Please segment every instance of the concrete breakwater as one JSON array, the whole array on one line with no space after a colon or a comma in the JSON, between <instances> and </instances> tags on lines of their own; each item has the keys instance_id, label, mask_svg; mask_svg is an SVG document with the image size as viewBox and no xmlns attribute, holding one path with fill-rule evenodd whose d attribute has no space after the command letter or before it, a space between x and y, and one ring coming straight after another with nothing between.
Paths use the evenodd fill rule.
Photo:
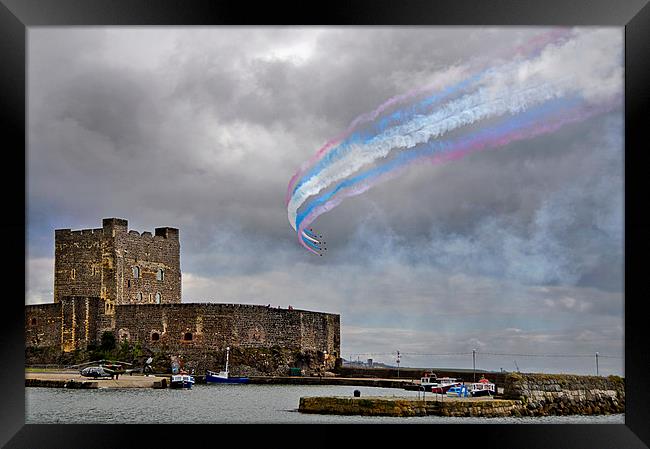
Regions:
<instances>
[{"instance_id":1,"label":"concrete breakwater","mask_svg":"<svg viewBox=\"0 0 650 449\"><path fill-rule=\"evenodd\" d=\"M512 373L506 376L504 394L493 398L485 398L429 397L424 400L420 399L403 397L304 397L300 399L299 411L305 413L341 414L346 415L408 416L421 416L425 415L470 417L477 416L488 417L568 415L588 415L624 413L625 407L624 380L616 376L603 377L593 376L530 374Z\"/></svg>"}]
</instances>

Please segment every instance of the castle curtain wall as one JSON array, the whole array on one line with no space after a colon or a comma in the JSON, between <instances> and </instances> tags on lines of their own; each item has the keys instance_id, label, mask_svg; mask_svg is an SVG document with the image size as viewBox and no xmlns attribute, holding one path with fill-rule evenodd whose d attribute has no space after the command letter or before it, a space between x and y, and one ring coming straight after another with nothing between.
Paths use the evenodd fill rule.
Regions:
<instances>
[{"instance_id":1,"label":"castle curtain wall","mask_svg":"<svg viewBox=\"0 0 650 449\"><path fill-rule=\"evenodd\" d=\"M298 310L277 309L254 305L205 303L201 304L134 305L117 307L115 317L115 327L116 337L140 342L142 346L154 349L163 347L172 352L193 349L204 350L215 349L222 350L229 346L236 346L244 348L270 348L276 346L288 349L322 351L337 357L340 353L340 315Z\"/></svg>"}]
</instances>

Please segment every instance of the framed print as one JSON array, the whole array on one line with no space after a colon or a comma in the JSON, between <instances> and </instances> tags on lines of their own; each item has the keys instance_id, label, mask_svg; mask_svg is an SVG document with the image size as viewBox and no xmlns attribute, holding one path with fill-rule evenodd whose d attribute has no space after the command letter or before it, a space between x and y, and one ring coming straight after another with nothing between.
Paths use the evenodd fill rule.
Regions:
<instances>
[{"instance_id":1,"label":"framed print","mask_svg":"<svg viewBox=\"0 0 650 449\"><path fill-rule=\"evenodd\" d=\"M366 2L315 6L316 14L283 2L253 7L226 1L162 2L1 0L3 126L11 142L4 189L12 207L3 220L6 253L24 257L24 266L6 256L7 286L24 277L25 302L6 294L2 347L4 396L2 443L9 447L67 447L188 444L238 435L243 423L268 432L273 424L295 424L278 444L295 444L294 429L308 437L335 424L367 424L348 428L365 439L405 432L457 435L461 423L463 443L505 447L641 448L650 445L647 373L649 352L644 326L641 262L646 247L643 193L647 189L641 131L648 106L648 32L650 8L644 0L616 4L604 1L538 2Z\"/></svg>"}]
</instances>

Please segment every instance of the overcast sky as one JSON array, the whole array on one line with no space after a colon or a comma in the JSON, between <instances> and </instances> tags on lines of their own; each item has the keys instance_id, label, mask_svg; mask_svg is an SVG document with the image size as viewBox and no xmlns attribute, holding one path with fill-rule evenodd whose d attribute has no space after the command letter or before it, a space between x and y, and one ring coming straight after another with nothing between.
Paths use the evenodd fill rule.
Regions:
<instances>
[{"instance_id":1,"label":"overcast sky","mask_svg":"<svg viewBox=\"0 0 650 449\"><path fill-rule=\"evenodd\" d=\"M314 224L327 236L328 256L319 258L301 248L287 219L284 197L289 179L327 140L341 133L356 116L373 109L390 97L441 79L452 79L468 64L508 50L543 32L543 28L378 27L68 28L28 28L28 230L26 303L53 302L54 228L99 228L104 217L129 219L129 228L145 232L164 225L180 228L183 301L268 304L340 314L342 356L395 364L395 351L402 352L402 366L472 368L472 356L432 356L427 354L478 352L478 368L554 372L595 373L594 358L501 356L486 354L600 354L600 373L623 374L623 108L562 128L558 132L470 156L443 165L419 167L360 196L349 199ZM602 46L619 50L610 55L622 68L623 28L603 33ZM599 64L585 55L585 64Z\"/></svg>"}]
</instances>

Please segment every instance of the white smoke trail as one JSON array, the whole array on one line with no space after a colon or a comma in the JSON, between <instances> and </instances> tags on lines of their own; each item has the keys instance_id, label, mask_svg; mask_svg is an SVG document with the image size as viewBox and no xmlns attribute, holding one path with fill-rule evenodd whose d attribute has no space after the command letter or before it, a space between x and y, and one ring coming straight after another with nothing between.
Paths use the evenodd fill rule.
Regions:
<instances>
[{"instance_id":1,"label":"white smoke trail","mask_svg":"<svg viewBox=\"0 0 650 449\"><path fill-rule=\"evenodd\" d=\"M307 199L352 174L361 168L389 155L394 150L411 148L459 128L493 117L509 113L515 114L537 104L566 95L576 95L588 101L597 102L610 98L612 94L619 93L622 85L622 65L612 52L621 51L617 41L611 37L611 30L604 30L608 35L603 35L603 30L589 30L578 33L575 38L558 45L550 45L535 58L504 65L487 73L473 92L448 102L432 114L417 116L405 123L389 128L363 144L350 145L346 152L298 187L290 199L287 210L290 223L294 229L298 209ZM575 61L587 61L586 66ZM603 42L614 42L607 47Z\"/></svg>"}]
</instances>

